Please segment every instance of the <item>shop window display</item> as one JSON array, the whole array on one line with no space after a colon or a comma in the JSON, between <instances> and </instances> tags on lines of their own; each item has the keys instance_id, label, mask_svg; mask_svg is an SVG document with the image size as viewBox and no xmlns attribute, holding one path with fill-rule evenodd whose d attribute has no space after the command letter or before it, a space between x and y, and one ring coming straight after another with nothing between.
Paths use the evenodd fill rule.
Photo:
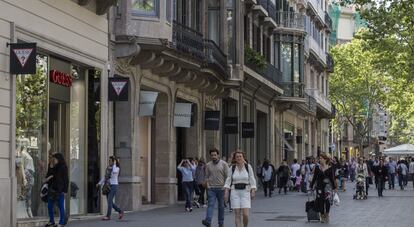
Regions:
<instances>
[{"instance_id":1,"label":"shop window display","mask_svg":"<svg viewBox=\"0 0 414 227\"><path fill-rule=\"evenodd\" d=\"M85 69L76 66L72 66L71 71L71 75L73 79L71 90L70 115L70 179L71 177L70 188L71 193L70 197L70 214L80 214L85 213L85 193L86 188L85 169L86 162L85 151L85 142L86 136L85 130L86 102Z\"/></svg>"},{"instance_id":2,"label":"shop window display","mask_svg":"<svg viewBox=\"0 0 414 227\"><path fill-rule=\"evenodd\" d=\"M45 179L48 165L48 156L55 152L63 153L68 164L70 181L69 192L66 196L66 209L73 215L99 212L100 203L99 198L100 194L96 192L95 184L100 179L99 162L100 116L100 97L99 82L101 72L86 66L71 62L65 59L39 53L36 57L37 70L35 75L17 75L16 82L16 156L17 202L16 215L18 219L25 219L48 216L47 205L40 199L40 190ZM70 83L61 83L63 78L69 79ZM56 75L61 77L56 79Z\"/></svg>"},{"instance_id":3,"label":"shop window display","mask_svg":"<svg viewBox=\"0 0 414 227\"><path fill-rule=\"evenodd\" d=\"M16 168L17 190L17 207L16 212L17 218L30 218L34 216L45 216L47 213L46 206L37 195L39 190L47 169L47 153L45 137L46 132L47 83L48 61L48 57L43 55L37 55L36 59L37 63L37 67L36 74L30 75L18 75L16 81Z\"/></svg>"}]
</instances>

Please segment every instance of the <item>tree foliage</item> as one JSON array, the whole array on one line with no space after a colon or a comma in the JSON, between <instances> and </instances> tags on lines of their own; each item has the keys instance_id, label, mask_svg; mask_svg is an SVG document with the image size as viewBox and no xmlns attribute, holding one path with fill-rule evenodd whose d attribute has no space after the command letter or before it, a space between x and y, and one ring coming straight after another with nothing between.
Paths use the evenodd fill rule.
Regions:
<instances>
[{"instance_id":1,"label":"tree foliage","mask_svg":"<svg viewBox=\"0 0 414 227\"><path fill-rule=\"evenodd\" d=\"M335 68L334 73L330 75L329 83L330 85L330 99L337 108L338 116L334 121L336 129L339 131L345 122L353 126L361 147L370 130L372 114L376 106L382 103L384 99L384 94L385 80L379 71L375 68L373 63L378 56L378 53L364 49L367 44L365 40L355 39L353 41L343 45L335 46L330 50L335 62Z\"/></svg>"},{"instance_id":2,"label":"tree foliage","mask_svg":"<svg viewBox=\"0 0 414 227\"><path fill-rule=\"evenodd\" d=\"M45 125L46 118L47 90L46 84L47 80L47 56L37 55L36 57L37 65L36 74L30 75L18 75L16 83L16 133L18 137L30 138L31 136L38 137L42 129Z\"/></svg>"},{"instance_id":3,"label":"tree foliage","mask_svg":"<svg viewBox=\"0 0 414 227\"><path fill-rule=\"evenodd\" d=\"M364 40L363 51L373 53L376 55L371 62L372 67L378 76L378 81L385 87L382 89L383 97L381 103L391 116L391 126L389 132L389 138L396 143L414 143L414 55L414 1L410 0L344 0L344 4L354 4L359 11L362 17L367 23L367 30L357 35L355 39Z\"/></svg>"}]
</instances>

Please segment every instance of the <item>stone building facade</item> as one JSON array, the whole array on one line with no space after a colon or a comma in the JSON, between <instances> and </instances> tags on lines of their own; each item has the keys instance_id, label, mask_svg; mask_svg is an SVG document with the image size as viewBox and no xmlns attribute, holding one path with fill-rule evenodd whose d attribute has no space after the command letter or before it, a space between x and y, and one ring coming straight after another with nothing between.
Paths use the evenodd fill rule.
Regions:
<instances>
[{"instance_id":1,"label":"stone building facade","mask_svg":"<svg viewBox=\"0 0 414 227\"><path fill-rule=\"evenodd\" d=\"M317 1L251 0L243 1L227 0L186 1L182 0L168 1L152 0L143 5L138 1L122 1L110 12L111 45L114 76L130 79L130 100L108 105L115 122L113 130L109 130L109 139L115 154L119 156L124 166L122 175L119 199L128 209L137 210L146 204L171 204L181 199L180 178L175 168L183 157L208 159L208 150L213 147L219 148L224 159L228 159L234 150L241 149L246 152L249 162L255 165L268 158L277 166L284 158L291 162L329 149L329 120L333 114L331 104L327 98L329 73L333 66L328 53L328 35L330 31L329 16L326 12L328 2ZM175 127L182 103L191 104L191 124L184 127ZM205 130L205 117L208 111L219 111L220 125L217 130ZM147 109L147 94L157 94L149 115L142 115L142 109ZM227 128L230 122L236 123L237 129L230 132ZM244 133L253 129L254 137Z\"/></svg>"},{"instance_id":2,"label":"stone building facade","mask_svg":"<svg viewBox=\"0 0 414 227\"><path fill-rule=\"evenodd\" d=\"M97 94L93 84L107 83L107 69L109 48L107 11L116 1L89 0L63 0L59 1L47 0L0 0L0 7L0 167L0 205L1 209L0 220L0 227L21 226L43 226L48 222L46 205L39 199L39 193L47 168L48 156L54 152L63 152L68 165L71 185L71 192L66 195L67 214L76 215L99 212L104 208L99 195L90 190L105 169L101 166L106 166L107 140L107 130L97 130L107 119L106 90L104 85ZM32 75L10 75L9 61L12 56L9 43L36 43L36 73ZM71 79L72 83L64 83L59 80L52 80L52 74Z\"/></svg>"}]
</instances>

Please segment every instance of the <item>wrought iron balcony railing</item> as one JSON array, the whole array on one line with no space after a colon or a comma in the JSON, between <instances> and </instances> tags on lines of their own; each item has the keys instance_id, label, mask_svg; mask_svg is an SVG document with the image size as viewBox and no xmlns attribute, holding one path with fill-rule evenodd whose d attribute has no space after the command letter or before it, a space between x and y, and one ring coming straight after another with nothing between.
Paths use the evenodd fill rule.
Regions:
<instances>
[{"instance_id":1,"label":"wrought iron balcony railing","mask_svg":"<svg viewBox=\"0 0 414 227\"><path fill-rule=\"evenodd\" d=\"M274 3L270 0L257 0L258 4L262 6L268 13L269 17L270 17L276 22L277 17L276 16L276 7Z\"/></svg>"},{"instance_id":2,"label":"wrought iron balcony railing","mask_svg":"<svg viewBox=\"0 0 414 227\"><path fill-rule=\"evenodd\" d=\"M197 31L193 29L174 21L173 24L173 46L180 52L188 55L200 61L204 61L205 58L204 49L203 35Z\"/></svg>"},{"instance_id":3,"label":"wrought iron balcony railing","mask_svg":"<svg viewBox=\"0 0 414 227\"><path fill-rule=\"evenodd\" d=\"M329 53L326 54L327 58L326 57L327 61L327 68L328 72L333 72L334 70L334 61L332 57Z\"/></svg>"},{"instance_id":4,"label":"wrought iron balcony railing","mask_svg":"<svg viewBox=\"0 0 414 227\"><path fill-rule=\"evenodd\" d=\"M277 86L281 87L282 76L282 72L271 64L267 63L265 67L263 68L259 68L258 66L251 62L245 61L245 65L271 82Z\"/></svg>"},{"instance_id":5,"label":"wrought iron balcony railing","mask_svg":"<svg viewBox=\"0 0 414 227\"><path fill-rule=\"evenodd\" d=\"M211 40L205 39L204 42L204 48L206 56L206 62L207 66L212 68L218 71L223 74L223 75L228 76L227 63L227 55L223 53L219 46L213 41Z\"/></svg>"},{"instance_id":6,"label":"wrought iron balcony railing","mask_svg":"<svg viewBox=\"0 0 414 227\"><path fill-rule=\"evenodd\" d=\"M316 114L317 110L317 100L313 97L305 93L305 96L308 101L307 105L308 104L309 111Z\"/></svg>"},{"instance_id":7,"label":"wrought iron balcony railing","mask_svg":"<svg viewBox=\"0 0 414 227\"><path fill-rule=\"evenodd\" d=\"M331 31L332 29L332 20L329 14L325 11L325 22L327 26Z\"/></svg>"},{"instance_id":8,"label":"wrought iron balcony railing","mask_svg":"<svg viewBox=\"0 0 414 227\"><path fill-rule=\"evenodd\" d=\"M283 28L294 29L300 30L304 30L305 28L305 15L295 12L277 12L277 19L276 21L279 26Z\"/></svg>"},{"instance_id":9,"label":"wrought iron balcony railing","mask_svg":"<svg viewBox=\"0 0 414 227\"><path fill-rule=\"evenodd\" d=\"M282 87L284 90L284 96L289 97L305 98L304 97L304 84L296 82L284 82L282 83Z\"/></svg>"}]
</instances>

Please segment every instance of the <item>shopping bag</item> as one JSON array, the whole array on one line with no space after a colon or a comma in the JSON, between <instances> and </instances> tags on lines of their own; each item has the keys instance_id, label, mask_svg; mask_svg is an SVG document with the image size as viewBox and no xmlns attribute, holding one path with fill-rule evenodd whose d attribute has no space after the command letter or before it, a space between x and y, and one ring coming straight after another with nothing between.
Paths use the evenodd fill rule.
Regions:
<instances>
[{"instance_id":1,"label":"shopping bag","mask_svg":"<svg viewBox=\"0 0 414 227\"><path fill-rule=\"evenodd\" d=\"M339 206L340 204L340 199L338 193L334 193L333 201L334 205Z\"/></svg>"}]
</instances>

